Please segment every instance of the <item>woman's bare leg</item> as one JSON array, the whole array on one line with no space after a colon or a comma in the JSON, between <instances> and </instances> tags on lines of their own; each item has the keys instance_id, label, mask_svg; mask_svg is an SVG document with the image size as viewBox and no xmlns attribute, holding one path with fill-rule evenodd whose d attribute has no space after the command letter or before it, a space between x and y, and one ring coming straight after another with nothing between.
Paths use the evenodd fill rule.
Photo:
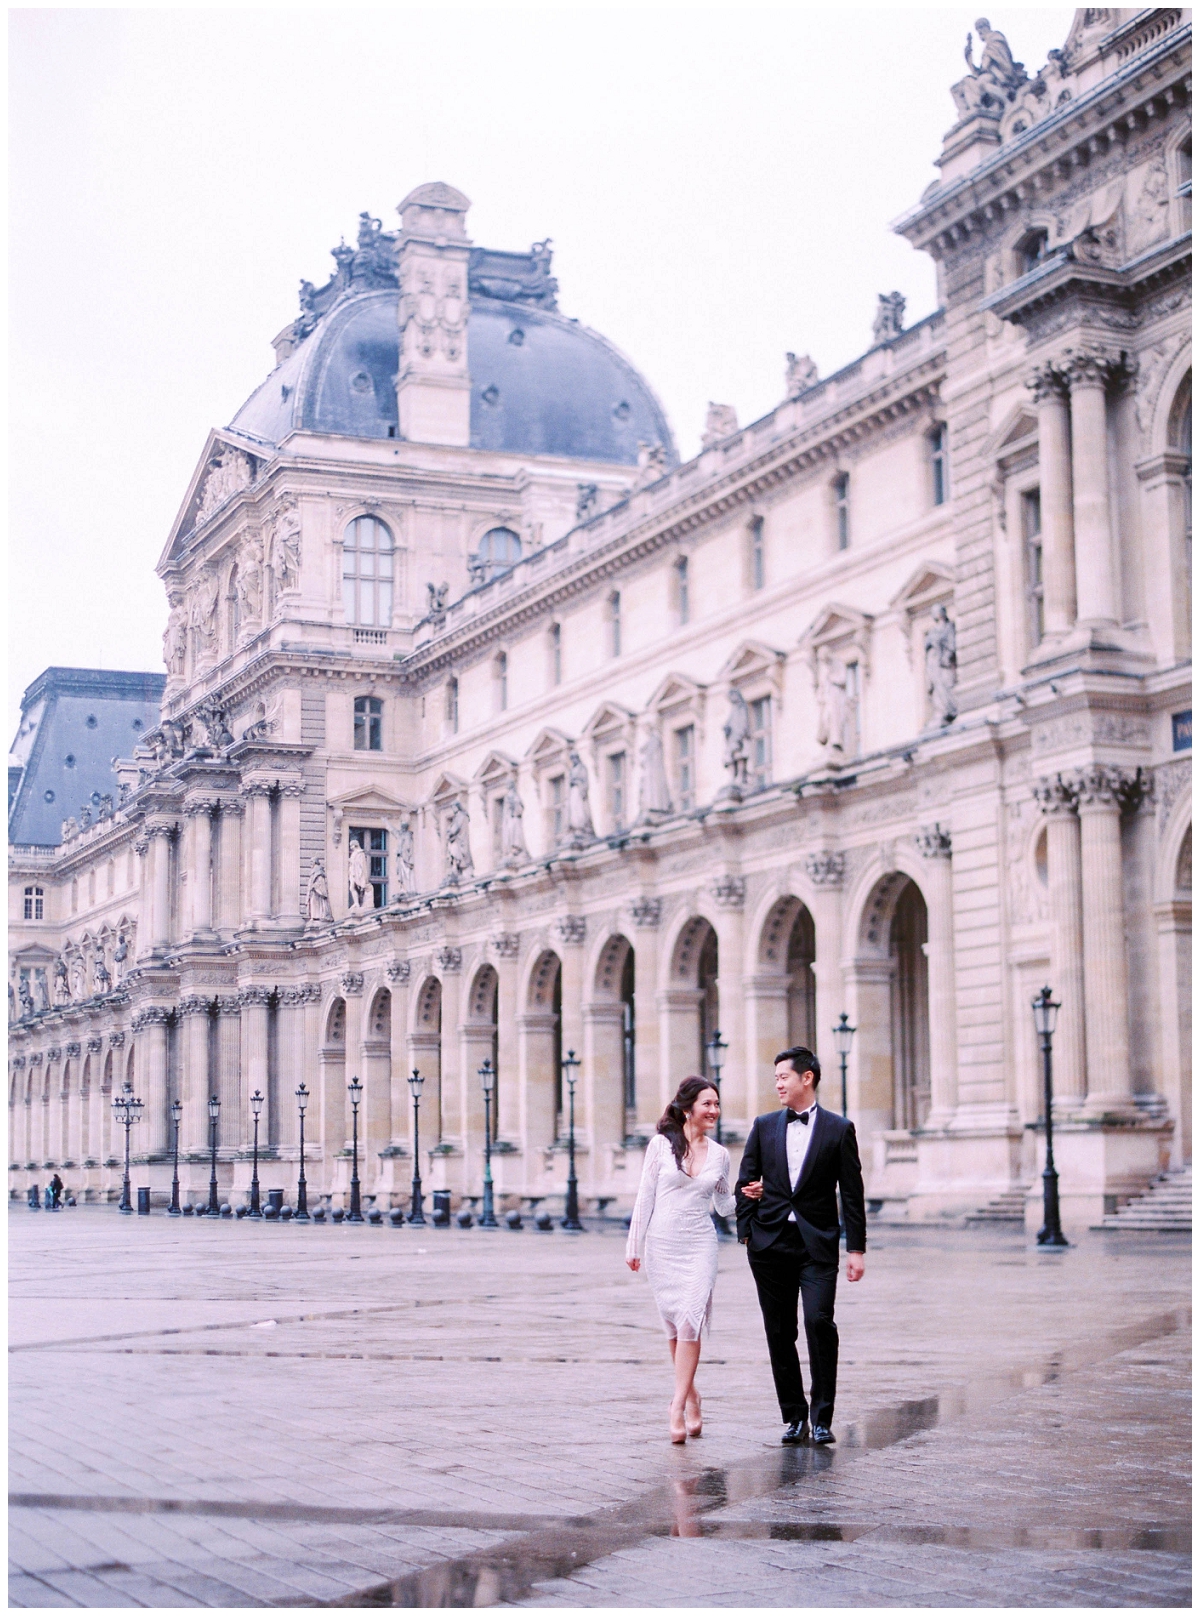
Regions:
<instances>
[{"instance_id":1,"label":"woman's bare leg","mask_svg":"<svg viewBox=\"0 0 1200 1616\"><path fill-rule=\"evenodd\" d=\"M693 1392L693 1384L700 1356L701 1342L683 1340L674 1344L673 1358L675 1369L675 1394L671 1407L671 1419L673 1434L677 1426L682 1427L685 1408L689 1397Z\"/></svg>"}]
</instances>

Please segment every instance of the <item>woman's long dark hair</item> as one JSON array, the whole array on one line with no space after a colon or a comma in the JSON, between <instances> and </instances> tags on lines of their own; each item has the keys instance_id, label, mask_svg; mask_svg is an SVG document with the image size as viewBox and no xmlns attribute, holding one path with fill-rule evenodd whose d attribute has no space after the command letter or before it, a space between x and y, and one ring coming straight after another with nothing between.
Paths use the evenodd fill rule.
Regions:
<instances>
[{"instance_id":1,"label":"woman's long dark hair","mask_svg":"<svg viewBox=\"0 0 1200 1616\"><path fill-rule=\"evenodd\" d=\"M701 1093L708 1089L716 1090L713 1081L697 1076L689 1076L682 1081L674 1097L665 1110L657 1125L657 1131L668 1139L677 1166L681 1171L688 1146L684 1126L687 1116Z\"/></svg>"}]
</instances>

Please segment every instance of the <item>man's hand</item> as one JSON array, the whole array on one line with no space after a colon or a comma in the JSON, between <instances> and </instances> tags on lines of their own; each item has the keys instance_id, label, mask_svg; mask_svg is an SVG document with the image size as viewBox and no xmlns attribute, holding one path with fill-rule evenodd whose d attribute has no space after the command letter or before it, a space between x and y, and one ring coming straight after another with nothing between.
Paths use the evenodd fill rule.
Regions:
<instances>
[{"instance_id":1,"label":"man's hand","mask_svg":"<svg viewBox=\"0 0 1200 1616\"><path fill-rule=\"evenodd\" d=\"M864 1276L865 1268L865 1255L861 1253L847 1253L847 1260L846 1277L849 1282L856 1282Z\"/></svg>"},{"instance_id":2,"label":"man's hand","mask_svg":"<svg viewBox=\"0 0 1200 1616\"><path fill-rule=\"evenodd\" d=\"M636 1272L640 1270L641 1264L640 1258L636 1257L627 1257L627 1265L631 1271Z\"/></svg>"},{"instance_id":3,"label":"man's hand","mask_svg":"<svg viewBox=\"0 0 1200 1616\"><path fill-rule=\"evenodd\" d=\"M763 1182L761 1178L758 1180L750 1182L742 1186L740 1193L748 1199L757 1201L761 1199L763 1194Z\"/></svg>"}]
</instances>

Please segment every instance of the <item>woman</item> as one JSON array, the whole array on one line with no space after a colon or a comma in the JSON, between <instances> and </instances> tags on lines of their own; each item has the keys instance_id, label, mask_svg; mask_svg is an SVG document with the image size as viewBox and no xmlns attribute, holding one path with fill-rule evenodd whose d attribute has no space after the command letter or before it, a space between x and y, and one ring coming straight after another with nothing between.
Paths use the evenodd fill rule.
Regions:
<instances>
[{"instance_id":1,"label":"woman","mask_svg":"<svg viewBox=\"0 0 1200 1616\"><path fill-rule=\"evenodd\" d=\"M631 1270L639 1271L643 1261L666 1332L675 1370L675 1393L670 1406L670 1439L677 1444L702 1433L700 1399L693 1386L703 1337L711 1323L712 1297L717 1271L717 1237L709 1214L713 1208L726 1217L736 1210L730 1187L730 1154L707 1136L719 1120L720 1105L716 1090L704 1078L686 1077L663 1114L648 1147L629 1232L626 1261Z\"/></svg>"}]
</instances>

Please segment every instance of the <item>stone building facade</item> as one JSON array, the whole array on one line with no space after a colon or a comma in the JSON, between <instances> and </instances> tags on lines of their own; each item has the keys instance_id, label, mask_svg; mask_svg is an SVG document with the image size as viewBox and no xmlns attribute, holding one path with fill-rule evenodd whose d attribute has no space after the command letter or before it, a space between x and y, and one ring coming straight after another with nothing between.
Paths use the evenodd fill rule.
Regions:
<instances>
[{"instance_id":1,"label":"stone building facade","mask_svg":"<svg viewBox=\"0 0 1200 1616\"><path fill-rule=\"evenodd\" d=\"M170 1101L181 1099L181 1179L194 1200L208 1186L209 1095L218 1095L221 1195L241 1197L250 1179L250 1094L262 1093L262 1183L295 1182L300 1081L313 1095L306 1123L308 1184L339 1203L349 1181L347 1082L360 1078L363 1193L402 1206L413 1169L408 1073L423 1072L422 1165L426 1185L477 1196L484 1162L483 1061L498 1071L493 1166L501 1199L560 1197L566 1176L563 1058L578 1056L577 1135L583 1198L627 1208L661 1106L722 1032L724 1128L735 1144L772 1100L771 1055L787 1041L812 1041L826 1058L826 1104L841 1103L829 1031L844 1010L857 1030L847 1077L872 1199L926 1218L1038 1184L1042 1090L1029 999L1048 980L1063 1004L1055 1044L1057 1138L1065 1221L1087 1221L1190 1152L1190 12L1088 8L1033 77L989 27L960 85L937 180L895 228L937 262L941 309L906 329L899 295L881 296L871 348L835 376L789 354L784 399L747 428L714 404L700 455L682 465L652 390L604 339L559 313L548 242L517 255L473 246L464 196L441 183L411 192L394 233L366 215L325 288L302 283L300 316L275 339L277 367L225 430L212 433L159 565L170 605L161 724L119 762L116 811L50 846L17 848L12 873L11 1177L14 1194L52 1163L88 1197L112 1197L118 1180L111 1096L128 1075L147 1107L133 1144L158 1200L170 1182ZM42 1005L22 997L19 974L37 964L50 984Z\"/></svg>"}]
</instances>

